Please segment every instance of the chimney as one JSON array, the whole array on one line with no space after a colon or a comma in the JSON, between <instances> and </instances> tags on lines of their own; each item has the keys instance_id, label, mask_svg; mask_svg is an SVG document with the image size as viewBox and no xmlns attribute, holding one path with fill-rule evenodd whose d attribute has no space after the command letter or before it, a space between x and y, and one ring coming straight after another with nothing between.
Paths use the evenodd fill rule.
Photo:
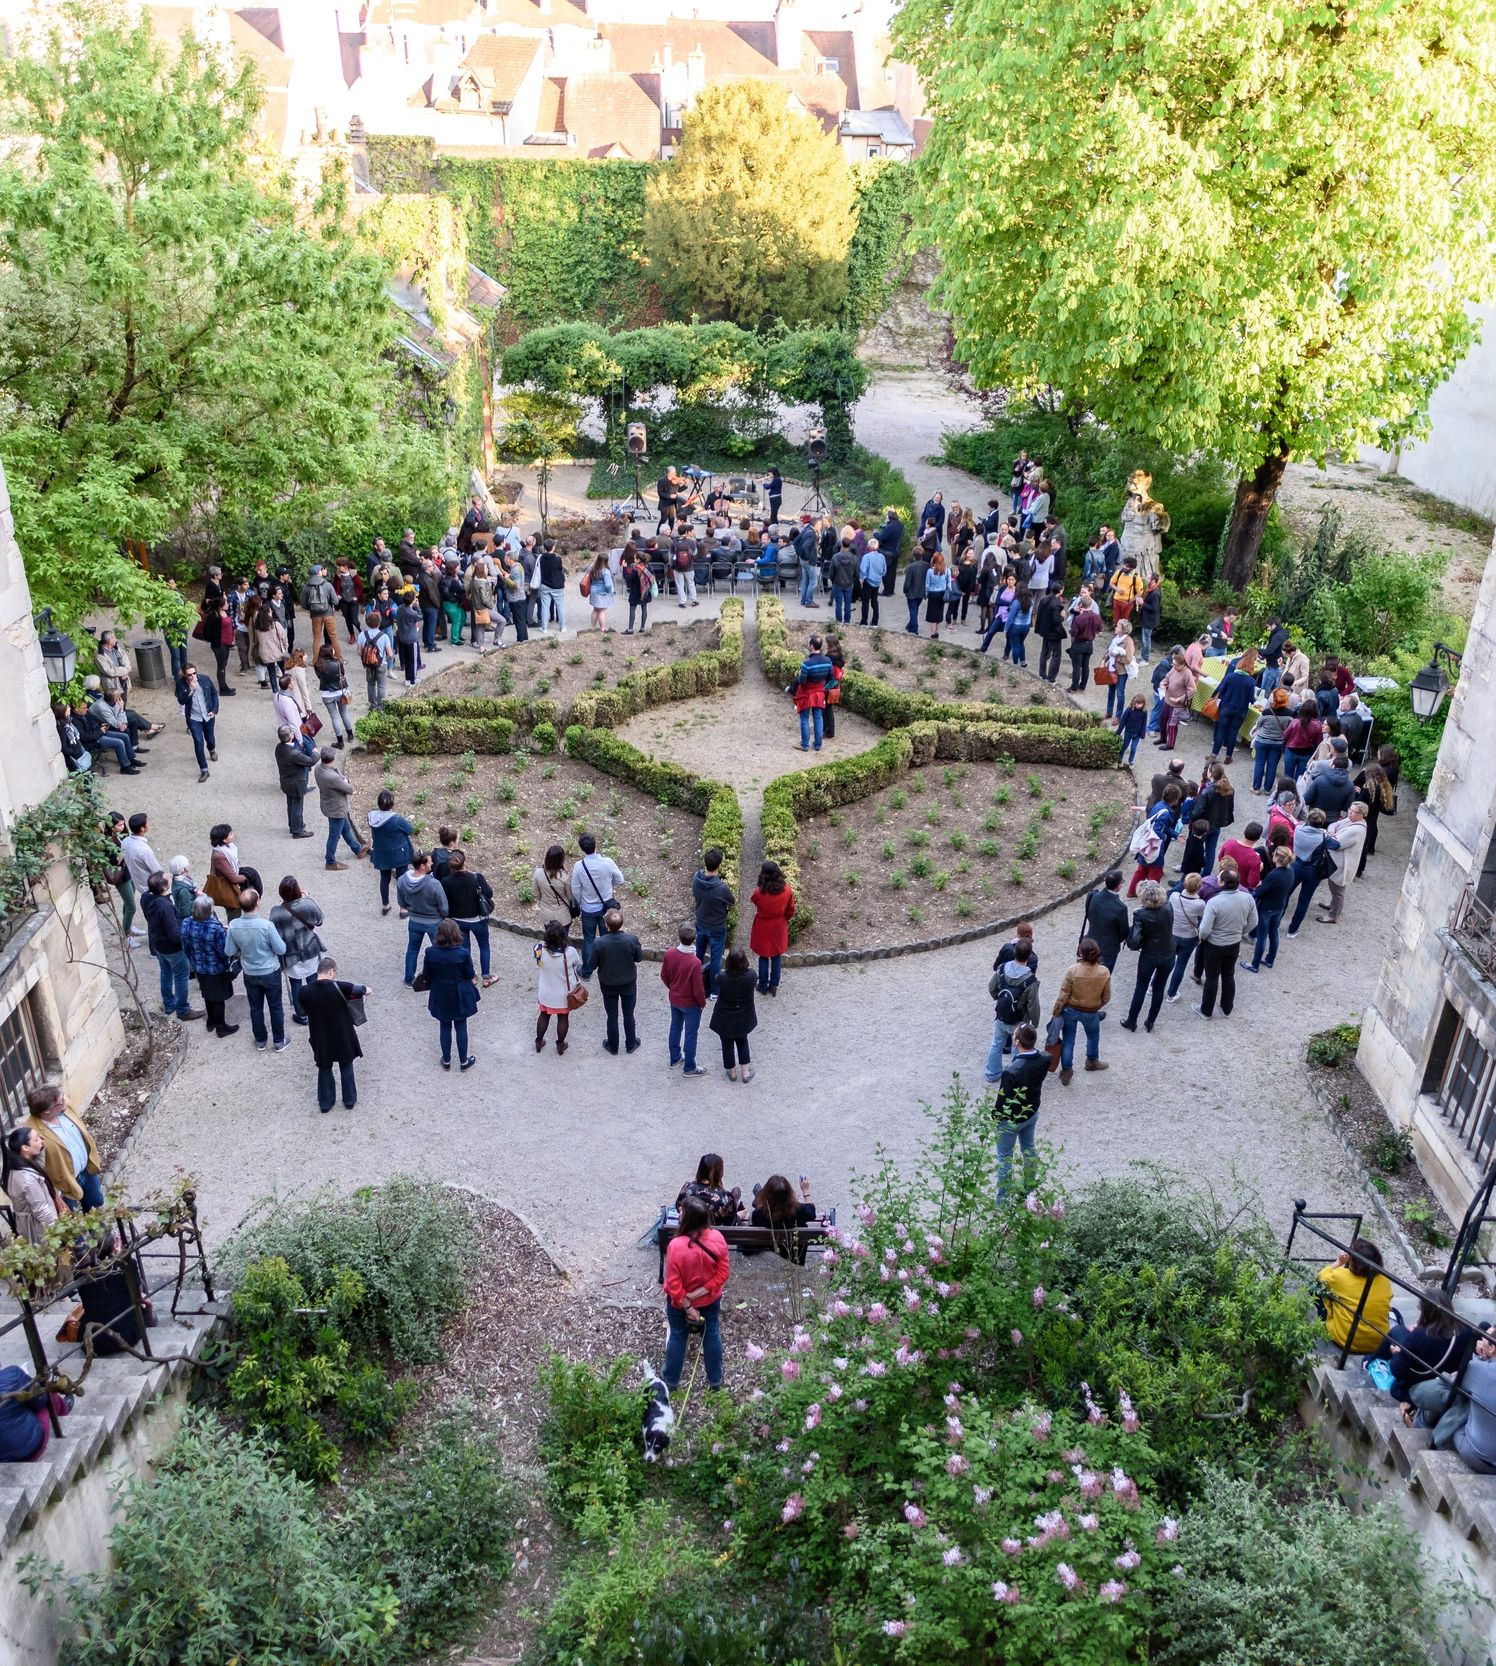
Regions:
<instances>
[{"instance_id":1,"label":"chimney","mask_svg":"<svg viewBox=\"0 0 1496 1666\"><path fill-rule=\"evenodd\" d=\"M671 74L673 67L673 44L667 40L662 46L662 73L667 76Z\"/></svg>"},{"instance_id":2,"label":"chimney","mask_svg":"<svg viewBox=\"0 0 1496 1666\"><path fill-rule=\"evenodd\" d=\"M799 14L795 0L779 0L774 14L776 58L777 67L783 71L799 71L801 64L802 46Z\"/></svg>"},{"instance_id":3,"label":"chimney","mask_svg":"<svg viewBox=\"0 0 1496 1666\"><path fill-rule=\"evenodd\" d=\"M705 54L699 42L690 53L687 60L687 79L688 91L692 99L698 97L704 89L706 75Z\"/></svg>"}]
</instances>

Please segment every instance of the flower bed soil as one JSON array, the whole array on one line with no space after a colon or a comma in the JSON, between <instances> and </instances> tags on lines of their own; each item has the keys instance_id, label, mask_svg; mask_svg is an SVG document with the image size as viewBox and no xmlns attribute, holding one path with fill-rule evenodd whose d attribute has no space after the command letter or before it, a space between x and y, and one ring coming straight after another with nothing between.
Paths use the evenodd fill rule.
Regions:
<instances>
[{"instance_id":1,"label":"flower bed soil","mask_svg":"<svg viewBox=\"0 0 1496 1666\"><path fill-rule=\"evenodd\" d=\"M946 701L984 702L1012 705L1070 705L1063 691L1040 680L1032 670L1017 669L1001 659L1000 639L995 639L986 656L974 651L980 637L968 628L954 627L963 645L945 639L914 638L900 628L867 628L842 626L840 636L848 668L877 678L898 689ZM802 657L807 650L809 635L834 627L796 620L788 625L791 649ZM1037 663L1038 646L1031 634L1028 647L1030 661Z\"/></svg>"},{"instance_id":2,"label":"flower bed soil","mask_svg":"<svg viewBox=\"0 0 1496 1666\"><path fill-rule=\"evenodd\" d=\"M616 599L611 614L620 627L603 632L569 630L564 639L532 632L528 642L518 643L507 630L505 648L445 668L419 685L417 697L492 698L507 696L554 699L564 707L586 690L609 687L633 671L670 664L718 646L718 630L715 620L678 624L671 620L652 621L649 632L630 636L623 633L628 603ZM577 618L585 618L585 599L568 593L567 602L569 620L575 602Z\"/></svg>"},{"instance_id":3,"label":"flower bed soil","mask_svg":"<svg viewBox=\"0 0 1496 1666\"><path fill-rule=\"evenodd\" d=\"M1126 772L997 762L930 764L865 799L826 813L801 817L797 857L814 912L814 923L796 942L796 950L875 947L933 938L1041 906L1075 886L1117 851L1130 825L1134 783Z\"/></svg>"},{"instance_id":4,"label":"flower bed soil","mask_svg":"<svg viewBox=\"0 0 1496 1666\"><path fill-rule=\"evenodd\" d=\"M563 756L523 753L465 759L452 756L384 758L357 751L346 766L359 806L370 806L385 786L395 794L396 808L417 827L417 844L433 845L441 824L459 828L471 865L486 874L494 890L496 917L520 921L539 918L532 893L532 874L550 844L561 843L567 849L568 865L578 856L577 835L590 830L627 875L629 889L619 898L627 925L645 945L663 949L675 943L678 924L692 917L690 881L698 862L702 821L682 811L662 806L637 789Z\"/></svg>"}]
</instances>

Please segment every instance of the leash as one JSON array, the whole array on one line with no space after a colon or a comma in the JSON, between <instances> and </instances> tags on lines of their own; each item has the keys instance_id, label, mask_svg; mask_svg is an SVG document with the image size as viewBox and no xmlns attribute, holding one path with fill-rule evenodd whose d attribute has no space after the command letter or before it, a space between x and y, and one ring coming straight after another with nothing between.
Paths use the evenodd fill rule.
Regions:
<instances>
[{"instance_id":1,"label":"leash","mask_svg":"<svg viewBox=\"0 0 1496 1666\"><path fill-rule=\"evenodd\" d=\"M702 1356L699 1348L693 1359L692 1369L687 1382L685 1395L676 1416L677 1431L683 1428L686 1412L689 1406L694 1385Z\"/></svg>"}]
</instances>

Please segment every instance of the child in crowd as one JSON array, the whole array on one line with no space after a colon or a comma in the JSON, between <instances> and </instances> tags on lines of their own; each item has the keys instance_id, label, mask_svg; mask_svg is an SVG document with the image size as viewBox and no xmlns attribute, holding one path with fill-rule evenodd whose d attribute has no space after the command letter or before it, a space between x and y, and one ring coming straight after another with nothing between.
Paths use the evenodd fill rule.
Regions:
<instances>
[{"instance_id":1,"label":"child in crowd","mask_svg":"<svg viewBox=\"0 0 1496 1666\"><path fill-rule=\"evenodd\" d=\"M1206 820L1198 817L1191 821L1181 861L1180 872L1181 877L1191 874L1204 874L1206 867L1205 852L1211 824Z\"/></svg>"},{"instance_id":2,"label":"child in crowd","mask_svg":"<svg viewBox=\"0 0 1496 1666\"><path fill-rule=\"evenodd\" d=\"M1120 742L1119 765L1131 763L1135 759L1137 750L1147 726L1147 704L1144 696L1138 695L1133 698L1118 725L1117 731Z\"/></svg>"}]
</instances>

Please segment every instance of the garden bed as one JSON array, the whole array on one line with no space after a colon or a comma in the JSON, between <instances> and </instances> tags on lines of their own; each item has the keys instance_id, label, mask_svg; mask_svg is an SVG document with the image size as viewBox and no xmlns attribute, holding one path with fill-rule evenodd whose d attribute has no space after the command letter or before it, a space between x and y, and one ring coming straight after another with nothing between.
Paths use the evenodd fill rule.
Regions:
<instances>
[{"instance_id":1,"label":"garden bed","mask_svg":"<svg viewBox=\"0 0 1496 1666\"><path fill-rule=\"evenodd\" d=\"M531 877L550 843L563 844L570 864L578 856L577 835L586 830L596 834L599 850L612 857L628 876L629 889L620 899L627 925L648 947L666 948L675 942L678 923L692 917L690 879L698 863L703 823L689 813L660 803L634 787L561 755L523 753L480 760L474 754L425 758L354 753L346 766L360 805L369 806L383 787L395 794L396 808L417 826L417 844L434 845L441 824L459 828L471 865L485 874L493 887L498 919L538 922Z\"/></svg>"},{"instance_id":2,"label":"garden bed","mask_svg":"<svg viewBox=\"0 0 1496 1666\"><path fill-rule=\"evenodd\" d=\"M800 816L797 853L803 886L813 906L814 922L797 940L796 949L865 948L926 940L1041 907L1075 887L1114 855L1130 825L1134 789L1127 774L1003 761L924 765L864 799L825 812Z\"/></svg>"},{"instance_id":3,"label":"garden bed","mask_svg":"<svg viewBox=\"0 0 1496 1666\"><path fill-rule=\"evenodd\" d=\"M518 644L508 630L504 649L446 668L420 684L415 698L502 698L511 696L554 701L564 710L584 691L608 687L630 673L670 664L718 646L718 629L715 619L683 624L663 619L642 635L624 636L627 602L616 601L612 611L619 630L570 632L563 638L532 633L528 641ZM586 600L573 594L567 596L568 610L575 606L580 619Z\"/></svg>"},{"instance_id":4,"label":"garden bed","mask_svg":"<svg viewBox=\"0 0 1496 1666\"><path fill-rule=\"evenodd\" d=\"M983 702L1013 706L1042 705L1069 708L1071 703L1057 688L1040 680L1035 673L1003 663L997 638L985 656L975 651L975 647L909 636L902 628L863 629L854 625L840 629L847 668L875 677L900 690L943 701ZM835 628L829 623L796 621L788 625L790 649L801 657L807 652L809 635ZM1028 646L1031 661L1037 662L1038 644L1031 634ZM895 596L887 605L903 600Z\"/></svg>"}]
</instances>

